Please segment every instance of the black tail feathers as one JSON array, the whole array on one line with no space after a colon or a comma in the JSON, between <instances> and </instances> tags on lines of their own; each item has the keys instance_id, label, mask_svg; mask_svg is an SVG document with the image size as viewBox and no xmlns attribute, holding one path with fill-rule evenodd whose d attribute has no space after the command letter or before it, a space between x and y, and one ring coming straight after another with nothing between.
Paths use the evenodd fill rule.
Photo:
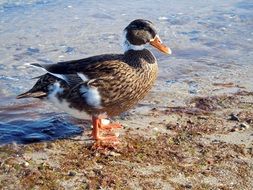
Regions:
<instances>
[{"instance_id":1,"label":"black tail feathers","mask_svg":"<svg viewBox=\"0 0 253 190\"><path fill-rule=\"evenodd\" d=\"M28 92L23 93L19 95L16 97L17 99L28 98L42 98L48 95L47 94L47 93L42 91L32 92L28 91Z\"/></svg>"}]
</instances>

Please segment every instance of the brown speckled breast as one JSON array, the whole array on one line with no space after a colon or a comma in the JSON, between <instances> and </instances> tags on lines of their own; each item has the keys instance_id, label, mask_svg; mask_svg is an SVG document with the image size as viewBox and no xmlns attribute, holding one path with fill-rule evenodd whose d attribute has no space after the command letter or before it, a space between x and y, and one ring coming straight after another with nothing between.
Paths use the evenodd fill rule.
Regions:
<instances>
[{"instance_id":1,"label":"brown speckled breast","mask_svg":"<svg viewBox=\"0 0 253 190\"><path fill-rule=\"evenodd\" d=\"M145 97L152 87L157 77L158 69L157 63L152 53L147 50L137 52L135 51L133 56L132 52L128 52L126 55L127 59L129 57L128 63L131 67L131 72L122 72L128 69L123 67L121 70L123 76L118 79L114 81L114 86L118 86L108 95L104 94L104 97L107 97L107 101L106 98L103 103L104 107L105 107L103 111L105 111L109 116L113 116L118 115L123 112L128 110L137 104L141 100ZM117 97L117 94L119 94L116 102L110 102L111 98Z\"/></svg>"}]
</instances>

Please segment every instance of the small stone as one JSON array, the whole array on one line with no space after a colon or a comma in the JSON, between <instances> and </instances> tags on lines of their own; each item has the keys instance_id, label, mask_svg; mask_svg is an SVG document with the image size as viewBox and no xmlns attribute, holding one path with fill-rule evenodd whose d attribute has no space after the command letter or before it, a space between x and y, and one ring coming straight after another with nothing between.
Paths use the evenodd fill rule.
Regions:
<instances>
[{"instance_id":1,"label":"small stone","mask_svg":"<svg viewBox=\"0 0 253 190\"><path fill-rule=\"evenodd\" d=\"M152 111L157 111L157 108L155 107L150 110Z\"/></svg>"},{"instance_id":2,"label":"small stone","mask_svg":"<svg viewBox=\"0 0 253 190\"><path fill-rule=\"evenodd\" d=\"M245 121L249 124L253 124L253 119L248 119Z\"/></svg>"},{"instance_id":3,"label":"small stone","mask_svg":"<svg viewBox=\"0 0 253 190\"><path fill-rule=\"evenodd\" d=\"M192 185L190 184L185 184L181 186L184 188L189 189L193 188L192 187Z\"/></svg>"},{"instance_id":4,"label":"small stone","mask_svg":"<svg viewBox=\"0 0 253 190\"><path fill-rule=\"evenodd\" d=\"M211 165L214 164L214 159L210 158L208 158L207 161L207 163Z\"/></svg>"},{"instance_id":5,"label":"small stone","mask_svg":"<svg viewBox=\"0 0 253 190\"><path fill-rule=\"evenodd\" d=\"M70 171L68 175L69 176L75 176L77 174L73 171Z\"/></svg>"},{"instance_id":6,"label":"small stone","mask_svg":"<svg viewBox=\"0 0 253 190\"><path fill-rule=\"evenodd\" d=\"M212 140L212 143L216 143L217 144L221 142L220 140L216 139Z\"/></svg>"},{"instance_id":7,"label":"small stone","mask_svg":"<svg viewBox=\"0 0 253 190\"><path fill-rule=\"evenodd\" d=\"M253 157L253 148L251 147L249 148L248 149L248 154L252 155Z\"/></svg>"},{"instance_id":8,"label":"small stone","mask_svg":"<svg viewBox=\"0 0 253 190\"><path fill-rule=\"evenodd\" d=\"M238 115L237 117L236 115L232 113L228 116L230 116L229 120L234 121L239 121Z\"/></svg>"},{"instance_id":9,"label":"small stone","mask_svg":"<svg viewBox=\"0 0 253 190\"><path fill-rule=\"evenodd\" d=\"M96 176L101 175L102 175L102 171L99 169L93 169L93 171Z\"/></svg>"},{"instance_id":10,"label":"small stone","mask_svg":"<svg viewBox=\"0 0 253 190\"><path fill-rule=\"evenodd\" d=\"M242 129L249 129L250 126L249 125L245 123L241 123L240 126Z\"/></svg>"},{"instance_id":11,"label":"small stone","mask_svg":"<svg viewBox=\"0 0 253 190\"><path fill-rule=\"evenodd\" d=\"M207 120L208 118L208 116L201 115L201 116L196 117L199 119Z\"/></svg>"},{"instance_id":12,"label":"small stone","mask_svg":"<svg viewBox=\"0 0 253 190\"><path fill-rule=\"evenodd\" d=\"M108 155L115 157L120 156L122 154L118 153L112 151L108 153L110 154Z\"/></svg>"},{"instance_id":13,"label":"small stone","mask_svg":"<svg viewBox=\"0 0 253 190\"><path fill-rule=\"evenodd\" d=\"M30 163L26 162L23 164L27 167L30 165L28 164Z\"/></svg>"},{"instance_id":14,"label":"small stone","mask_svg":"<svg viewBox=\"0 0 253 190\"><path fill-rule=\"evenodd\" d=\"M239 130L239 129L235 127L234 127L229 131L234 132Z\"/></svg>"},{"instance_id":15,"label":"small stone","mask_svg":"<svg viewBox=\"0 0 253 190\"><path fill-rule=\"evenodd\" d=\"M187 119L187 124L194 124L194 122L193 121L189 119L188 121Z\"/></svg>"}]
</instances>

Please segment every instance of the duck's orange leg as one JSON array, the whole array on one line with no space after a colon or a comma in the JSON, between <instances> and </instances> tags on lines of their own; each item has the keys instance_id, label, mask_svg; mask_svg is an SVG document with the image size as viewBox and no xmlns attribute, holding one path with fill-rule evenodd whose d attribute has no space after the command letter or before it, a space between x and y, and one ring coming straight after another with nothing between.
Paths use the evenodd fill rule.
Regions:
<instances>
[{"instance_id":1,"label":"duck's orange leg","mask_svg":"<svg viewBox=\"0 0 253 190\"><path fill-rule=\"evenodd\" d=\"M102 121L102 119L106 119L104 117L100 117L92 116L92 123L93 127L92 134L93 139L97 141L105 141L114 142L118 142L118 139L116 135L114 135L100 136L100 131L106 130L110 130L118 128L121 128L121 125L116 123L114 124L108 124L104 125Z\"/></svg>"},{"instance_id":2,"label":"duck's orange leg","mask_svg":"<svg viewBox=\"0 0 253 190\"><path fill-rule=\"evenodd\" d=\"M98 117L100 120L100 126L99 126L101 130L107 130L118 129L122 128L121 124L119 123L110 123L110 122L105 115L101 115Z\"/></svg>"}]
</instances>

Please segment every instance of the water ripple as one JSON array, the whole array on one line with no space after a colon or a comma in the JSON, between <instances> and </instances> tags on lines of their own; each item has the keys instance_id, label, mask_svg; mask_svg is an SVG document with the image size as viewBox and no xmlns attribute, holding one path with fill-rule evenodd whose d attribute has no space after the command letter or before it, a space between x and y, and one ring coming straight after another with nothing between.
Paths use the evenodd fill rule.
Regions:
<instances>
[{"instance_id":1,"label":"water ripple","mask_svg":"<svg viewBox=\"0 0 253 190\"><path fill-rule=\"evenodd\" d=\"M82 129L70 123L63 121L59 118L55 117L48 117L50 118L46 118L35 120L16 120L9 122L0 122L0 144L14 143L21 143L23 144L39 142L44 141L49 141L61 138L64 138L82 133Z\"/></svg>"}]
</instances>

